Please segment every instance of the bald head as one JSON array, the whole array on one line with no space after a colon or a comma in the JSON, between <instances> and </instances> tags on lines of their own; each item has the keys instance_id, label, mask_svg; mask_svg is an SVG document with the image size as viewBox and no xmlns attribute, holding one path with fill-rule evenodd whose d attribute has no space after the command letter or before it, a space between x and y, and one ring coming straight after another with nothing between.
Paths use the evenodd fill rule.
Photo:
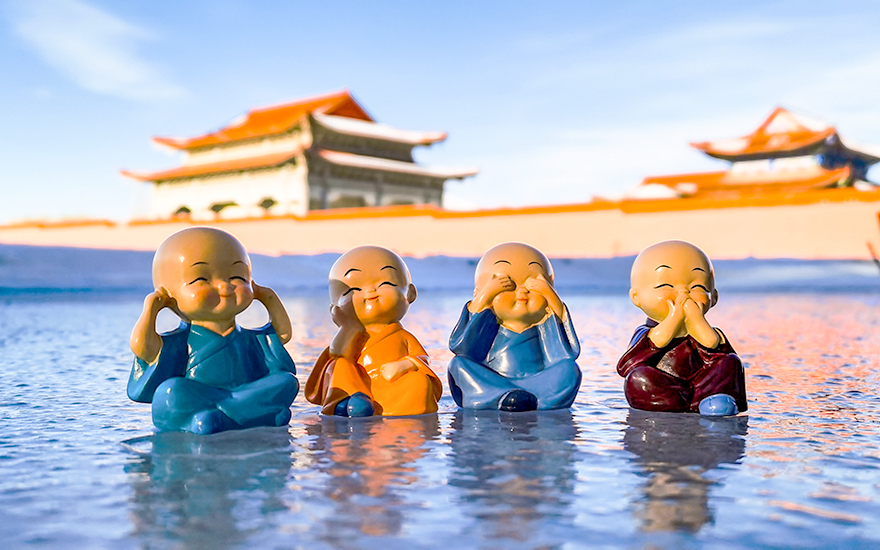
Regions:
<instances>
[{"instance_id":1,"label":"bald head","mask_svg":"<svg viewBox=\"0 0 880 550\"><path fill-rule=\"evenodd\" d=\"M244 264L250 275L251 264L248 254L239 241L229 233L216 229L204 227L198 227L183 230L168 237L158 248L153 259L152 274L154 287L164 287L170 291L183 276L186 270L196 264L206 263L211 264Z\"/></svg>"},{"instance_id":2,"label":"bald head","mask_svg":"<svg viewBox=\"0 0 880 550\"><path fill-rule=\"evenodd\" d=\"M478 263L475 273L475 286L479 288L494 274L502 271L510 276L518 285L523 284L527 277L542 274L552 285L554 276L552 266L548 258L538 249L528 244L516 242L511 242L498 245L486 252Z\"/></svg>"},{"instance_id":3,"label":"bald head","mask_svg":"<svg viewBox=\"0 0 880 550\"><path fill-rule=\"evenodd\" d=\"M403 289L412 286L411 275L402 258L394 252L386 248L369 245L354 248L343 254L333 265L329 273L330 285L330 295L332 303L336 304L341 296L350 288L354 281L386 279Z\"/></svg>"},{"instance_id":4,"label":"bald head","mask_svg":"<svg viewBox=\"0 0 880 550\"><path fill-rule=\"evenodd\" d=\"M714 270L711 262L704 252L692 244L682 241L665 241L649 247L642 251L634 262L632 267L630 296L633 303L655 321L662 322L670 313L670 303L674 303L683 295L697 303L705 313L718 302L718 294L714 284Z\"/></svg>"},{"instance_id":5,"label":"bald head","mask_svg":"<svg viewBox=\"0 0 880 550\"><path fill-rule=\"evenodd\" d=\"M633 264L631 272L631 286L636 287L643 283L644 279L659 271L666 269L674 269L684 271L703 271L708 277L714 288L714 268L709 258L701 249L690 243L683 241L672 240L658 243L643 250L637 257Z\"/></svg>"},{"instance_id":6,"label":"bald head","mask_svg":"<svg viewBox=\"0 0 880 550\"><path fill-rule=\"evenodd\" d=\"M399 321L408 310L409 306L417 297L417 291L411 280L409 271L403 260L393 251L377 246L363 246L352 249L344 254L335 262L330 271L329 291L332 305L341 306L345 300L350 299L356 316L368 329Z\"/></svg>"}]
</instances>

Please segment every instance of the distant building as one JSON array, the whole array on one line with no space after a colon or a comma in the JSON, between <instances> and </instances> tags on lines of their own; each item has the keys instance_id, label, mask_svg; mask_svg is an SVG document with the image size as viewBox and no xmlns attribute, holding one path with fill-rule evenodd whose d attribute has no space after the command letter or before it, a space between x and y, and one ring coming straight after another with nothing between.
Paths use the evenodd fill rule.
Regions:
<instances>
[{"instance_id":1,"label":"distant building","mask_svg":"<svg viewBox=\"0 0 880 550\"><path fill-rule=\"evenodd\" d=\"M181 167L151 173L121 172L126 176L154 184L148 218L155 219L189 217L195 220L227 219L287 215L302 216L311 210L372 206L421 204L442 205L445 182L449 179L460 179L477 174L477 169L432 167L415 164L412 152L415 146L428 146L446 139L446 133L402 130L376 123L346 90L336 93L254 110L217 131L193 138L155 137L155 142L184 153Z\"/></svg>"},{"instance_id":2,"label":"distant building","mask_svg":"<svg viewBox=\"0 0 880 550\"><path fill-rule=\"evenodd\" d=\"M800 192L808 190L848 187L867 190L876 188L874 184L867 181L867 169L880 160L880 150L856 145L842 139L832 126L777 108L763 124L752 134L740 138L694 143L690 144L708 155L731 163L729 171L648 177L626 197L636 199L697 198L731 200Z\"/></svg>"}]
</instances>

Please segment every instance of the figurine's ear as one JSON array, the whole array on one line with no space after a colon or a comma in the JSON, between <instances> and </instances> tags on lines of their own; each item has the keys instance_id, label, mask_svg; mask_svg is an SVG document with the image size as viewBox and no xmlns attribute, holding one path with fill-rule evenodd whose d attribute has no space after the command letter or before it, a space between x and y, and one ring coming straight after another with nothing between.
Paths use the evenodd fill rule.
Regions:
<instances>
[{"instance_id":1,"label":"figurine's ear","mask_svg":"<svg viewBox=\"0 0 880 550\"><path fill-rule=\"evenodd\" d=\"M408 303L412 304L416 300L417 296L417 289L413 284L409 284L407 288L407 292L406 296Z\"/></svg>"},{"instance_id":2,"label":"figurine's ear","mask_svg":"<svg viewBox=\"0 0 880 550\"><path fill-rule=\"evenodd\" d=\"M630 291L630 297L632 302L636 307L640 308L640 304L639 300L637 296L637 292L635 288L631 288Z\"/></svg>"},{"instance_id":3,"label":"figurine's ear","mask_svg":"<svg viewBox=\"0 0 880 550\"><path fill-rule=\"evenodd\" d=\"M717 289L713 288L711 296L711 300L710 307L714 307L717 304L718 300L718 294Z\"/></svg>"}]
</instances>

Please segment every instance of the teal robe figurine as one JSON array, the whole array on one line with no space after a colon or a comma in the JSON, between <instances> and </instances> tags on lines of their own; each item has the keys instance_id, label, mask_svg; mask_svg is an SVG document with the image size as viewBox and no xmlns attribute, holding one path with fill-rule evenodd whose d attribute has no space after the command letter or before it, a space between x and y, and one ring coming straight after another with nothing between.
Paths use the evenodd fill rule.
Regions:
<instances>
[{"instance_id":1,"label":"teal robe figurine","mask_svg":"<svg viewBox=\"0 0 880 550\"><path fill-rule=\"evenodd\" d=\"M294 363L283 346L291 339L291 323L281 300L272 289L258 285L252 279L250 258L241 243L231 234L212 228L194 227L173 234L159 246L153 260L154 291L145 297L143 310L132 331L130 345L135 358L127 388L128 396L134 401L152 403L152 417L156 428L165 431L185 431L202 434L261 426L284 426L291 418L290 406L299 389ZM262 304L269 316L269 324L256 330L242 329L235 318L256 301ZM162 334L156 331L157 316L166 307L183 321L177 330Z\"/></svg>"},{"instance_id":2,"label":"teal robe figurine","mask_svg":"<svg viewBox=\"0 0 880 550\"><path fill-rule=\"evenodd\" d=\"M164 431L189 431L195 433L208 433L259 426L284 426L290 421L290 406L299 389L294 362L282 345L271 324L255 330L243 329L237 325L229 335L222 336L202 327L182 323L178 329L161 335L164 344L157 360L151 366L136 356L128 384L128 396L134 401L152 403L152 419L157 428Z\"/></svg>"}]
</instances>

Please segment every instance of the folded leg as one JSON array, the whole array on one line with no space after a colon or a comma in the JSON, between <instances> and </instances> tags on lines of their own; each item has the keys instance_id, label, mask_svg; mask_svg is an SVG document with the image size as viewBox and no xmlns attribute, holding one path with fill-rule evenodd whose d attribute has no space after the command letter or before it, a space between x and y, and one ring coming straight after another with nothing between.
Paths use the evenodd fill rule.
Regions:
<instances>
[{"instance_id":1,"label":"folded leg","mask_svg":"<svg viewBox=\"0 0 880 550\"><path fill-rule=\"evenodd\" d=\"M700 400L715 394L723 394L730 395L735 401L740 412L746 411L748 406L746 397L744 369L740 360L736 355L731 354L725 356L718 360L713 362L697 373L691 380L694 390L690 405L690 410L697 411Z\"/></svg>"},{"instance_id":2,"label":"folded leg","mask_svg":"<svg viewBox=\"0 0 880 550\"><path fill-rule=\"evenodd\" d=\"M514 384L521 389L525 390L537 397L538 405L538 410L550 410L570 407L576 396L580 386L582 375L579 367L573 360L559 362L536 374L524 378L508 379Z\"/></svg>"},{"instance_id":3,"label":"folded leg","mask_svg":"<svg viewBox=\"0 0 880 550\"><path fill-rule=\"evenodd\" d=\"M320 368L318 372L314 371L310 377L307 392L310 401L321 404L323 415L334 415L336 407L339 403L349 397L359 393L374 402L371 386L371 380L363 367L343 357L332 358L322 366L315 365L316 370Z\"/></svg>"},{"instance_id":4,"label":"folded leg","mask_svg":"<svg viewBox=\"0 0 880 550\"><path fill-rule=\"evenodd\" d=\"M230 396L220 402L217 408L243 428L258 426L272 426L286 424L289 419L289 414L283 414L290 406L299 388L299 384L295 376L288 372L277 372L238 387L231 392Z\"/></svg>"},{"instance_id":5,"label":"folded leg","mask_svg":"<svg viewBox=\"0 0 880 550\"><path fill-rule=\"evenodd\" d=\"M437 402L439 395L435 395L434 385L429 377L419 370L412 370L389 382L380 376L371 381L371 386L373 398L378 406L375 413L387 416L404 416L431 413L438 411Z\"/></svg>"},{"instance_id":6,"label":"folded leg","mask_svg":"<svg viewBox=\"0 0 880 550\"><path fill-rule=\"evenodd\" d=\"M499 402L504 395L511 391L519 388L513 379L509 379L499 374L490 368L460 356L456 356L451 361L448 368L448 376L453 398L460 407L471 409L498 409Z\"/></svg>"},{"instance_id":7,"label":"folded leg","mask_svg":"<svg viewBox=\"0 0 880 550\"><path fill-rule=\"evenodd\" d=\"M217 409L217 403L229 397L229 391L206 385L196 381L180 377L173 377L159 385L153 397L152 406L152 415L155 426L164 431L199 431L193 427L203 425L200 419L212 417L210 432L224 429L226 419Z\"/></svg>"},{"instance_id":8,"label":"folded leg","mask_svg":"<svg viewBox=\"0 0 880 550\"><path fill-rule=\"evenodd\" d=\"M642 410L674 412L684 412L690 410L690 404L693 397L693 387L686 381L667 374L653 367L643 366L634 369L626 376L624 389L627 401L631 407Z\"/></svg>"}]
</instances>

